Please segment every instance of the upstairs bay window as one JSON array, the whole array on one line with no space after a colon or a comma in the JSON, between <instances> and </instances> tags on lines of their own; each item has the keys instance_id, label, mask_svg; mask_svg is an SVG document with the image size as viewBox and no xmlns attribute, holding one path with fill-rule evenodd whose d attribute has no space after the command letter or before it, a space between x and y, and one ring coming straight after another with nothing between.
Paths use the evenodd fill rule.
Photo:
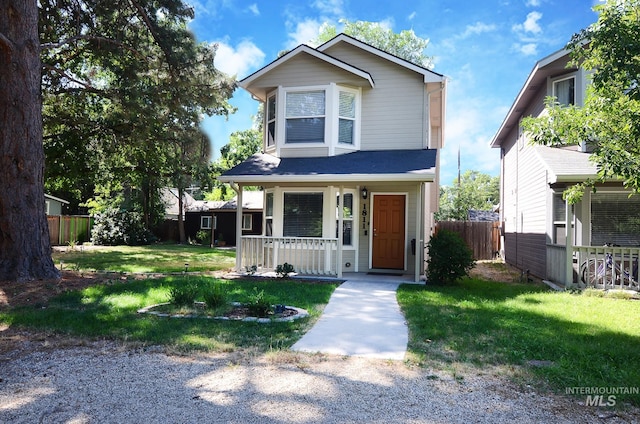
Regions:
<instances>
[{"instance_id":1,"label":"upstairs bay window","mask_svg":"<svg viewBox=\"0 0 640 424\"><path fill-rule=\"evenodd\" d=\"M286 93L286 109L285 144L298 143L324 143L325 133L325 91L320 90L316 91L290 92Z\"/></svg>"},{"instance_id":2,"label":"upstairs bay window","mask_svg":"<svg viewBox=\"0 0 640 424\"><path fill-rule=\"evenodd\" d=\"M265 106L265 144L267 149L294 148L303 148L322 144L329 147L340 147L348 149L357 149L359 145L359 131L361 92L357 89L333 84L322 86L286 88L281 87L268 94Z\"/></svg>"},{"instance_id":3,"label":"upstairs bay window","mask_svg":"<svg viewBox=\"0 0 640 424\"><path fill-rule=\"evenodd\" d=\"M339 118L338 143L349 144L354 145L354 137L356 110L356 97L354 92L340 91L339 94L339 107L338 112Z\"/></svg>"},{"instance_id":4,"label":"upstairs bay window","mask_svg":"<svg viewBox=\"0 0 640 424\"><path fill-rule=\"evenodd\" d=\"M270 147L275 145L276 116L276 94L269 96L267 103L267 146Z\"/></svg>"}]
</instances>

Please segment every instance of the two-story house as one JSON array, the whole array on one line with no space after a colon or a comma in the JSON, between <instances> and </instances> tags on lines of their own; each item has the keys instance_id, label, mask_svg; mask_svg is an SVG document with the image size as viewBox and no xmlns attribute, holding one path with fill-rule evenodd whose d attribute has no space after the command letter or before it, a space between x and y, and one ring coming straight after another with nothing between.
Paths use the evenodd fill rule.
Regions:
<instances>
[{"instance_id":1,"label":"two-story house","mask_svg":"<svg viewBox=\"0 0 640 424\"><path fill-rule=\"evenodd\" d=\"M241 201L242 187L247 185L262 186L265 194L263 235L242 237L237 244L237 269L272 270L286 262L293 265L298 273L341 276L345 272L381 272L413 275L418 282L424 270L424 246L433 226L433 214L437 210L439 189L438 150L443 147L444 136L446 80L444 76L387 53L346 35L341 34L317 48L301 45L240 81L240 85L264 105L264 143L262 151L219 177L220 181L231 183Z\"/></svg>"},{"instance_id":2,"label":"two-story house","mask_svg":"<svg viewBox=\"0 0 640 424\"><path fill-rule=\"evenodd\" d=\"M640 196L629 196L630 192L623 187L620 181L614 180L595 185L596 190L586 190L580 203L572 205L563 200L563 190L574 184L597 178L597 167L591 160L587 145L554 147L531 144L520 124L523 117L545 115L545 97L554 96L560 104L581 106L584 101L590 72L578 67L568 67L571 52L561 49L536 63L490 145L501 150L501 169L500 212L503 229L505 261L533 275L565 287L574 285L603 287L631 285L629 279L624 277L625 269L632 277L635 260L635 273L637 282L637 260L640 243ZM602 247L606 244L613 244L617 247Z\"/></svg>"}]
</instances>

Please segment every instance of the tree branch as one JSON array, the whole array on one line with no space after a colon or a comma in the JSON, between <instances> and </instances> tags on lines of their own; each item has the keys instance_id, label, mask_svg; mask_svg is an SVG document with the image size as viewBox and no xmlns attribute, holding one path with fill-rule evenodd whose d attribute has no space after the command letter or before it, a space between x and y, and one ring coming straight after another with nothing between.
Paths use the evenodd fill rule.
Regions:
<instances>
[{"instance_id":1,"label":"tree branch","mask_svg":"<svg viewBox=\"0 0 640 424\"><path fill-rule=\"evenodd\" d=\"M52 71L69 80L70 81L75 83L83 87L87 90L91 92L98 93L102 93L102 91L88 83L80 80L71 76L62 70L54 66L47 64L43 64L43 67L48 70Z\"/></svg>"},{"instance_id":2,"label":"tree branch","mask_svg":"<svg viewBox=\"0 0 640 424\"><path fill-rule=\"evenodd\" d=\"M139 51L121 42L105 37L85 35L79 35L62 41L53 43L44 43L40 45L42 50L59 48L64 46L81 40L102 42L115 45L129 51L135 55L139 57L145 57Z\"/></svg>"}]
</instances>

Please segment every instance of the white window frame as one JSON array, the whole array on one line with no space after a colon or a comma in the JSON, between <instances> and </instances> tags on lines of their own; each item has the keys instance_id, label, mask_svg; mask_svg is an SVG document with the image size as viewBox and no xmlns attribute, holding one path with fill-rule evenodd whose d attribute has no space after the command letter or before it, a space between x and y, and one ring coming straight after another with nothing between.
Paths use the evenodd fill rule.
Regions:
<instances>
[{"instance_id":1,"label":"white window frame","mask_svg":"<svg viewBox=\"0 0 640 424\"><path fill-rule=\"evenodd\" d=\"M329 155L333 155L336 148L343 150L356 150L360 149L361 126L362 89L349 87L332 83L328 85L294 87L290 88L281 86L267 95L267 105L269 99L275 96L275 145L268 145L268 139L269 135L268 131L269 119L268 111L265 112L264 144L267 151L276 151L276 156L280 156L280 149L305 149L323 147L329 147ZM325 123L324 142L294 143L285 143L286 125L286 101L288 93L325 90ZM338 143L339 131L339 97L341 91L355 94L355 112L352 144Z\"/></svg>"},{"instance_id":2,"label":"white window frame","mask_svg":"<svg viewBox=\"0 0 640 424\"><path fill-rule=\"evenodd\" d=\"M345 189L342 195L352 194L352 204L351 217L343 216L343 222L351 222L351 244L343 244L343 249L355 249L357 240L358 230L358 224L359 222L357 218L358 212L358 191L350 189ZM335 232L339 231L338 225L339 221L339 205L340 191L337 190L334 197L335 201L335 209L336 213L335 220Z\"/></svg>"},{"instance_id":3,"label":"white window frame","mask_svg":"<svg viewBox=\"0 0 640 424\"><path fill-rule=\"evenodd\" d=\"M278 125L277 120L278 116L278 102L277 91L269 93L267 97L267 101L265 105L265 119L266 123L265 128L265 146L266 150L274 150L277 143ZM269 135L269 125L273 123L274 129L274 135L273 140L270 139ZM274 104L274 109L272 112L269 106L269 100L273 98ZM273 116L270 120L270 113L273 112Z\"/></svg>"},{"instance_id":4,"label":"white window frame","mask_svg":"<svg viewBox=\"0 0 640 424\"><path fill-rule=\"evenodd\" d=\"M251 231L252 229L252 221L253 219L252 214L248 213L243 213L242 218L242 230Z\"/></svg>"},{"instance_id":5,"label":"white window frame","mask_svg":"<svg viewBox=\"0 0 640 424\"><path fill-rule=\"evenodd\" d=\"M205 230L216 229L216 221L217 221L215 216L213 217L209 215L203 215L202 214L201 219L200 229ZM208 226L206 223L204 222L208 222Z\"/></svg>"},{"instance_id":6,"label":"white window frame","mask_svg":"<svg viewBox=\"0 0 640 424\"><path fill-rule=\"evenodd\" d=\"M285 90L284 101L284 108L283 118L284 130L281 138L282 140L282 145L286 147L299 146L308 147L326 145L328 138L328 132L330 125L328 110L330 108L329 97L329 90L324 86L317 87L308 87ZM287 143L286 140L287 135L286 122L290 119L312 119L314 118L322 118L324 122L323 140L320 142L295 142ZM312 115L288 116L286 112L286 107L289 94L300 93L310 93L313 92L322 92L324 97L324 114Z\"/></svg>"},{"instance_id":7,"label":"white window frame","mask_svg":"<svg viewBox=\"0 0 640 424\"><path fill-rule=\"evenodd\" d=\"M569 80L573 80L573 102L568 104L560 103L562 106L577 105L577 79L575 74L572 75L560 77L551 81L551 88L552 86L551 92L553 97L555 97L557 102L560 101L558 97L557 89L557 85L562 82L568 81Z\"/></svg>"}]
</instances>

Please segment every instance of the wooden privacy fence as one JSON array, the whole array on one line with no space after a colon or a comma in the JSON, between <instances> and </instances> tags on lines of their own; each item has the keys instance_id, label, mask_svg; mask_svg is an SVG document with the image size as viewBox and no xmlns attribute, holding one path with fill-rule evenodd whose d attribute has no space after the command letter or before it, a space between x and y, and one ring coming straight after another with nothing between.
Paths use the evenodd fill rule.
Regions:
<instances>
[{"instance_id":1,"label":"wooden privacy fence","mask_svg":"<svg viewBox=\"0 0 640 424\"><path fill-rule=\"evenodd\" d=\"M500 222L470 221L439 221L436 225L436 230L445 229L459 234L473 251L473 256L475 260L488 260L495 259L500 250Z\"/></svg>"},{"instance_id":2,"label":"wooden privacy fence","mask_svg":"<svg viewBox=\"0 0 640 424\"><path fill-rule=\"evenodd\" d=\"M93 223L93 218L86 216L47 216L49 232L50 242L52 246L59 245L66 245L72 242L76 242L80 243L91 240L91 230Z\"/></svg>"}]
</instances>

